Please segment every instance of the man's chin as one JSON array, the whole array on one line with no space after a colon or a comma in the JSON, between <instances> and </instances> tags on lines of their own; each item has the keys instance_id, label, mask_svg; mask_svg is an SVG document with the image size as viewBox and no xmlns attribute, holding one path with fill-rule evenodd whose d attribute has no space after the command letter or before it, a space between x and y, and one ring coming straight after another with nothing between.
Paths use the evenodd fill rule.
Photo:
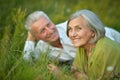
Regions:
<instances>
[{"instance_id":1,"label":"man's chin","mask_svg":"<svg viewBox=\"0 0 120 80\"><path fill-rule=\"evenodd\" d=\"M57 41L59 39L53 38L47 41L50 43L52 43Z\"/></svg>"}]
</instances>

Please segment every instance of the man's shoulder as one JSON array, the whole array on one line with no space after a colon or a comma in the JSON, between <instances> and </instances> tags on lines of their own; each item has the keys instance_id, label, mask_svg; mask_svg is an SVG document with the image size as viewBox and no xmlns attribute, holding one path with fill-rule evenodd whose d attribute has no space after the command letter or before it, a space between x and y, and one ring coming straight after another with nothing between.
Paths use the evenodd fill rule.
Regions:
<instances>
[{"instance_id":1,"label":"man's shoulder","mask_svg":"<svg viewBox=\"0 0 120 80\"><path fill-rule=\"evenodd\" d=\"M66 32L67 28L67 21L60 23L56 25L56 28L59 29L57 30L61 32L62 31Z\"/></svg>"},{"instance_id":2,"label":"man's shoulder","mask_svg":"<svg viewBox=\"0 0 120 80\"><path fill-rule=\"evenodd\" d=\"M56 25L57 26L63 26L67 25L67 21L65 21L63 22Z\"/></svg>"},{"instance_id":3,"label":"man's shoulder","mask_svg":"<svg viewBox=\"0 0 120 80\"><path fill-rule=\"evenodd\" d=\"M60 23L55 26L58 27L63 27L63 29L66 25L67 27L67 21Z\"/></svg>"}]
</instances>

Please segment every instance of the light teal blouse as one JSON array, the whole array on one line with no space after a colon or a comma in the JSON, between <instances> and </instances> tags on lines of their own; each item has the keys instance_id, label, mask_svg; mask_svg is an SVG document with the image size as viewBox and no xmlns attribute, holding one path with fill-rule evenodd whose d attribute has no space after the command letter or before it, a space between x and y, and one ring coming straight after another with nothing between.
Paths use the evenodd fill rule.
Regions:
<instances>
[{"instance_id":1,"label":"light teal blouse","mask_svg":"<svg viewBox=\"0 0 120 80\"><path fill-rule=\"evenodd\" d=\"M88 58L83 48L78 48L78 49L75 59L73 63L73 66L78 70L82 72L88 76L88 80L116 80L119 75L120 77L120 44L117 43L113 41L108 38L105 37L105 38L100 39L96 44L96 45L92 50L91 54Z\"/></svg>"}]
</instances>

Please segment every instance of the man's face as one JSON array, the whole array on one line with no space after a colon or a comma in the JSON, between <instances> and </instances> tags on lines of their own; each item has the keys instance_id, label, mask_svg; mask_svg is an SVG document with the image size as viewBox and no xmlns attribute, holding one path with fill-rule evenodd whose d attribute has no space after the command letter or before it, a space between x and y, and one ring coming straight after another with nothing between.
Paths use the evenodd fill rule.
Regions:
<instances>
[{"instance_id":1,"label":"man's face","mask_svg":"<svg viewBox=\"0 0 120 80\"><path fill-rule=\"evenodd\" d=\"M78 17L70 21L68 25L68 33L69 37L71 40L74 46L77 47L83 46L87 45L92 38L93 33L94 34L92 30L89 29L87 24L81 15L80 17Z\"/></svg>"},{"instance_id":2,"label":"man's face","mask_svg":"<svg viewBox=\"0 0 120 80\"><path fill-rule=\"evenodd\" d=\"M58 40L59 36L58 32L55 26L51 21L44 17L41 17L40 19L34 22L31 26L32 26L31 29L34 35L37 40L43 40L43 41L51 43L57 40Z\"/></svg>"}]
</instances>

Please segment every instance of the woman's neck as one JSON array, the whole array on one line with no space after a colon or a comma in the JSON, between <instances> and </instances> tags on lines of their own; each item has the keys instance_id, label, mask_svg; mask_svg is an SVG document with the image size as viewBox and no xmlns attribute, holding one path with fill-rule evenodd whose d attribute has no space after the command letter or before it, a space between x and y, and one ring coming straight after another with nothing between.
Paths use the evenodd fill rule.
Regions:
<instances>
[{"instance_id":1,"label":"woman's neck","mask_svg":"<svg viewBox=\"0 0 120 80\"><path fill-rule=\"evenodd\" d=\"M84 48L86 52L87 56L91 55L92 48L95 47L95 44L89 44L85 46L84 47Z\"/></svg>"}]
</instances>

